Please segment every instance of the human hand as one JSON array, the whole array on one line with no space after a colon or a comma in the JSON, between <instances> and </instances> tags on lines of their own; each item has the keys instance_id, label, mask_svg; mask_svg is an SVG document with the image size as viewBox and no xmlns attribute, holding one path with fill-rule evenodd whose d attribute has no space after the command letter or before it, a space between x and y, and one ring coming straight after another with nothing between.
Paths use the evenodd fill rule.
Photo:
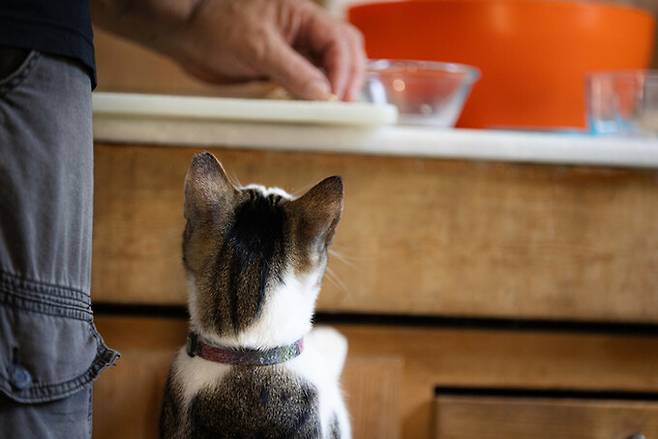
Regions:
<instances>
[{"instance_id":1,"label":"human hand","mask_svg":"<svg viewBox=\"0 0 658 439\"><path fill-rule=\"evenodd\" d=\"M332 93L343 100L355 100L362 84L365 66L365 55L361 37L358 31L350 25L334 19L318 6L307 0L203 0L197 2L180 28L171 34L172 41L164 45L164 51L175 60L187 71L198 78L209 82L220 83L258 79L271 79L299 98L323 100L330 98Z\"/></svg>"}]
</instances>

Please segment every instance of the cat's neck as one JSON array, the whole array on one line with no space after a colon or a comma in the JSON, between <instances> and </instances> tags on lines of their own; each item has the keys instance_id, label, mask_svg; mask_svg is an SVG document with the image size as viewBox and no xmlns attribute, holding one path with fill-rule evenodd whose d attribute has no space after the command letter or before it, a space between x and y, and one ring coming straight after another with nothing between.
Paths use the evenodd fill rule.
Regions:
<instances>
[{"instance_id":1,"label":"cat's neck","mask_svg":"<svg viewBox=\"0 0 658 439\"><path fill-rule=\"evenodd\" d=\"M213 331L205 331L202 329L193 329L200 335L213 344L218 346L232 348L261 349L261 350L270 349L293 344L310 332L312 326L310 322L303 328L295 328L296 330L285 333L277 333L273 334L258 330L259 328L253 327L246 330L235 336L220 335Z\"/></svg>"},{"instance_id":2,"label":"cat's neck","mask_svg":"<svg viewBox=\"0 0 658 439\"><path fill-rule=\"evenodd\" d=\"M310 278L299 278L299 276L287 275L275 291L270 292L264 306L255 322L245 329L237 334L225 335L208 328L203 328L195 317L194 306L191 302L190 310L192 331L193 330L214 344L229 347L259 349L267 349L291 344L308 334L312 328L312 318L319 289L319 285L316 279Z\"/></svg>"}]
</instances>

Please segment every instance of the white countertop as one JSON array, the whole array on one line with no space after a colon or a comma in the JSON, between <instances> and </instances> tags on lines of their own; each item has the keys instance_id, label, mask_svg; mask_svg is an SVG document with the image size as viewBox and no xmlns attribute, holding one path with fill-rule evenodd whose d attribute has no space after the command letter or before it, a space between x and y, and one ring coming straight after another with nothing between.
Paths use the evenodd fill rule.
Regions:
<instances>
[{"instance_id":1,"label":"white countertop","mask_svg":"<svg viewBox=\"0 0 658 439\"><path fill-rule=\"evenodd\" d=\"M602 166L652 168L658 169L658 139L597 138L578 134L550 134L522 132L425 128L397 126L363 127L330 125L294 124L251 121L235 121L194 116L183 111L164 115L160 112L141 111L140 114L100 111L94 106L94 139L99 142L207 147L211 146L280 150L457 159Z\"/></svg>"}]
</instances>

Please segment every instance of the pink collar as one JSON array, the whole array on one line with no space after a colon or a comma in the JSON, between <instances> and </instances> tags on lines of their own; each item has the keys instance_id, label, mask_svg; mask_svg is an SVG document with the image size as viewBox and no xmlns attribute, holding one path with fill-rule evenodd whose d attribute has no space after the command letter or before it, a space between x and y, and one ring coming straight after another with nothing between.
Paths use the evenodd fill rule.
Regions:
<instances>
[{"instance_id":1,"label":"pink collar","mask_svg":"<svg viewBox=\"0 0 658 439\"><path fill-rule=\"evenodd\" d=\"M300 355L303 351L303 337L291 344L262 350L258 349L242 348L237 348L215 345L194 332L190 332L187 339L186 350L188 355L191 357L197 356L206 360L226 364L248 366L265 366L279 364L292 359Z\"/></svg>"}]
</instances>

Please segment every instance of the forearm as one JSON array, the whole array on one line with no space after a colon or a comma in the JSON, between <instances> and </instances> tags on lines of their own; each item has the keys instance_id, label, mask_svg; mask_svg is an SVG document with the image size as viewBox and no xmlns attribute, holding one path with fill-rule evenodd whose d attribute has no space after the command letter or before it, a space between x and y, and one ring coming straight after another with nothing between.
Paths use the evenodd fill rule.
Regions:
<instances>
[{"instance_id":1,"label":"forearm","mask_svg":"<svg viewBox=\"0 0 658 439\"><path fill-rule=\"evenodd\" d=\"M267 78L277 82L298 98L327 100L333 93L341 99L354 99L362 81L365 62L365 55L359 33L350 26L332 18L318 6L308 0L92 0L92 12L95 23L101 27L168 56L194 77L210 82L219 83Z\"/></svg>"},{"instance_id":2,"label":"forearm","mask_svg":"<svg viewBox=\"0 0 658 439\"><path fill-rule=\"evenodd\" d=\"M173 50L173 45L177 39L176 34L182 33L193 14L199 0L92 0L92 14L94 24L106 30L136 42L147 47L167 54Z\"/></svg>"}]
</instances>

